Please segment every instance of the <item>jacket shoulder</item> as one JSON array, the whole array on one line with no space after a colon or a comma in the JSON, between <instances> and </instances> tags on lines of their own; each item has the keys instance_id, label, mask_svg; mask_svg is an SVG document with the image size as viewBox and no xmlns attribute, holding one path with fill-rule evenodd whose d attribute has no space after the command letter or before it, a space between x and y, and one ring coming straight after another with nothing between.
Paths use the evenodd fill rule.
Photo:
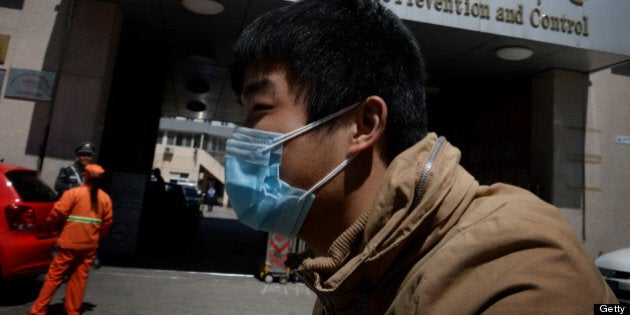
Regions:
<instances>
[{"instance_id":1,"label":"jacket shoulder","mask_svg":"<svg viewBox=\"0 0 630 315\"><path fill-rule=\"evenodd\" d=\"M500 184L480 188L479 193L466 210L457 225L447 233L439 245L417 263L407 278L407 290L411 290L418 300L429 303L427 311L446 313L458 311L462 313L476 313L484 310L490 313L516 310L520 313L538 313L576 311L592 311L592 305L599 303L614 303L614 297L568 222L557 208L541 200L527 191L513 186ZM457 298L466 295L466 301Z\"/></svg>"},{"instance_id":2,"label":"jacket shoulder","mask_svg":"<svg viewBox=\"0 0 630 315\"><path fill-rule=\"evenodd\" d=\"M481 186L468 208L460 220L459 226L462 230L485 220L523 220L522 224L532 223L536 223L563 229L569 228L569 232L573 233L567 220L557 207L542 200L532 193L526 190L515 186L504 184L497 184L490 186Z\"/></svg>"}]
</instances>

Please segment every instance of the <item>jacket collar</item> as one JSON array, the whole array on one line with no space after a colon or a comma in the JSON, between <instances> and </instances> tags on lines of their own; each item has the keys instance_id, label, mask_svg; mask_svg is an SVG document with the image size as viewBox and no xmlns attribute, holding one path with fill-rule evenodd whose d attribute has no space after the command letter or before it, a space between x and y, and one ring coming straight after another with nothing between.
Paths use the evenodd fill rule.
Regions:
<instances>
[{"instance_id":1,"label":"jacket collar","mask_svg":"<svg viewBox=\"0 0 630 315\"><path fill-rule=\"evenodd\" d=\"M358 286L368 286L379 282L385 271L405 266L391 266L393 260L413 262L434 246L457 220L463 209L461 200L471 200L477 186L473 178L459 166L460 152L443 138L439 138L435 133L430 133L422 140L396 157L388 167L381 187L370 208L365 211L356 222L333 242L326 257L313 257L311 252L307 252L291 256L287 264L303 276L306 282L311 284L312 288L322 294L342 295L346 292L351 294L361 290ZM409 250L408 242L417 242L418 245Z\"/></svg>"}]
</instances>

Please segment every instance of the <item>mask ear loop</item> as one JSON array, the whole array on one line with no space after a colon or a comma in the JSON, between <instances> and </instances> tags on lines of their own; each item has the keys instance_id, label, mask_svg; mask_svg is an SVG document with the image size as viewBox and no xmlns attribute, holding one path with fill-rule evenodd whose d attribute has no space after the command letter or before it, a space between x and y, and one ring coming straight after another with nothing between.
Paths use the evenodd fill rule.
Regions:
<instances>
[{"instance_id":1,"label":"mask ear loop","mask_svg":"<svg viewBox=\"0 0 630 315\"><path fill-rule=\"evenodd\" d=\"M357 102L337 112L331 114L321 119L294 130L277 138L273 140L273 143L265 147L258 149L257 152L258 153L264 152L273 148L306 132L331 120L355 108L355 107L362 102Z\"/></svg>"},{"instance_id":2,"label":"mask ear loop","mask_svg":"<svg viewBox=\"0 0 630 315\"><path fill-rule=\"evenodd\" d=\"M318 189L326 183L335 176L353 160L356 156L357 155L353 155L345 160L341 163L327 175L322 179L318 182L311 188L302 195L298 200L301 201L316 190Z\"/></svg>"}]
</instances>

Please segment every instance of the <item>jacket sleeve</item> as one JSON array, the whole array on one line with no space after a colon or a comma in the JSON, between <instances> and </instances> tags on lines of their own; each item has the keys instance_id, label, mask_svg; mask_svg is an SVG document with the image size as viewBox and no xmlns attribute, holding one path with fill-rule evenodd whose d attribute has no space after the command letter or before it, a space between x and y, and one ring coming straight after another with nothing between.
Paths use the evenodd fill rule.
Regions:
<instances>
[{"instance_id":1,"label":"jacket sleeve","mask_svg":"<svg viewBox=\"0 0 630 315\"><path fill-rule=\"evenodd\" d=\"M106 204L106 207L99 232L99 236L101 239L106 236L113 222L113 209L111 200L110 198Z\"/></svg>"},{"instance_id":2,"label":"jacket sleeve","mask_svg":"<svg viewBox=\"0 0 630 315\"><path fill-rule=\"evenodd\" d=\"M53 208L46 219L44 223L53 230L57 230L61 231L63 227L70 212L72 206L73 200L73 195L72 191L67 191L62 193L59 199L54 203Z\"/></svg>"},{"instance_id":3,"label":"jacket sleeve","mask_svg":"<svg viewBox=\"0 0 630 315\"><path fill-rule=\"evenodd\" d=\"M45 225L51 230L56 231L60 231L65 223L67 217L56 209L54 208L53 208L45 220Z\"/></svg>"},{"instance_id":4,"label":"jacket sleeve","mask_svg":"<svg viewBox=\"0 0 630 315\"><path fill-rule=\"evenodd\" d=\"M72 187L72 185L69 178L70 174L70 173L67 167L62 167L59 171L58 175L56 179L54 187L56 192L60 195L67 190Z\"/></svg>"},{"instance_id":5,"label":"jacket sleeve","mask_svg":"<svg viewBox=\"0 0 630 315\"><path fill-rule=\"evenodd\" d=\"M558 314L562 313L581 314L592 314L594 304L618 304L617 300L590 258L582 249L579 242L567 226L535 219L531 220L505 217L499 220L486 220L464 230L441 249L431 266L431 275L423 277L418 290L419 300L431 301L418 310L417 314L443 313L474 314Z\"/></svg>"},{"instance_id":6,"label":"jacket sleeve","mask_svg":"<svg viewBox=\"0 0 630 315\"><path fill-rule=\"evenodd\" d=\"M108 220L104 220L101 224L99 235L100 238L104 238L107 234L113 222L112 218Z\"/></svg>"}]
</instances>

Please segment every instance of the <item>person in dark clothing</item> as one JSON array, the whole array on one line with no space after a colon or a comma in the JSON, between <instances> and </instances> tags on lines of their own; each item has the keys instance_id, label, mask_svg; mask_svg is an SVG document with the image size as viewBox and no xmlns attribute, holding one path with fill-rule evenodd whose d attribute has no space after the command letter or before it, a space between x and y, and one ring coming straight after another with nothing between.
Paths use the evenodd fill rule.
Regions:
<instances>
[{"instance_id":1,"label":"person in dark clothing","mask_svg":"<svg viewBox=\"0 0 630 315\"><path fill-rule=\"evenodd\" d=\"M67 190L71 188L81 186L83 183L84 179L82 174L86 165L91 164L97 147L91 142L86 142L79 145L75 150L75 162L71 165L60 168L54 187L59 196L60 196Z\"/></svg>"},{"instance_id":2,"label":"person in dark clothing","mask_svg":"<svg viewBox=\"0 0 630 315\"><path fill-rule=\"evenodd\" d=\"M161 174L161 172L160 168L154 168L152 171L151 178L151 182L155 182L157 186L162 188L163 190L163 186L165 183L165 181Z\"/></svg>"}]
</instances>

